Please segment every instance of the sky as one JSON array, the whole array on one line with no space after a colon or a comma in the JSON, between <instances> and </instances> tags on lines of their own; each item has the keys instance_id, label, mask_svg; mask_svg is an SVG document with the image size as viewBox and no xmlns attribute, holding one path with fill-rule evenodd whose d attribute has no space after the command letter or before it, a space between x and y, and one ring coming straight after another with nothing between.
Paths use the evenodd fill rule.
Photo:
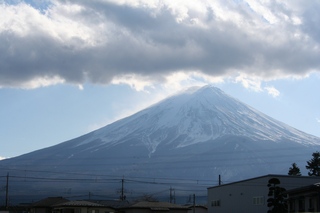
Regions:
<instances>
[{"instance_id":1,"label":"sky","mask_svg":"<svg viewBox=\"0 0 320 213\"><path fill-rule=\"evenodd\" d=\"M63 142L82 135L130 115L180 90L192 86L214 85L239 100L276 119L305 132L320 137L320 12L320 1L237 0L75 0L0 0L0 159L14 157Z\"/></svg>"}]
</instances>

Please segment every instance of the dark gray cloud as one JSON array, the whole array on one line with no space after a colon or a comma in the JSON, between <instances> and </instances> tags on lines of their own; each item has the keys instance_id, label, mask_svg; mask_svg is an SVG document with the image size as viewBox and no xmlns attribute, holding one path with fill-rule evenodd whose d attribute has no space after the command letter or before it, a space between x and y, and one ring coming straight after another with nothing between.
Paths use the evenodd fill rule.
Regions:
<instances>
[{"instance_id":1,"label":"dark gray cloud","mask_svg":"<svg viewBox=\"0 0 320 213\"><path fill-rule=\"evenodd\" d=\"M318 16L314 8L319 8L319 4L311 5L299 13L281 5L266 5L266 9L271 13L260 14L244 4L236 4L228 2L226 7L218 10L209 4L201 6L202 11L184 5L178 8L168 4L163 4L158 7L142 6L137 5L108 3L100 1L61 1L50 6L44 13L23 4L14 5L16 13L10 13L13 6L3 4L0 9L6 12L6 20L0 23L0 86L17 87L36 78L42 78L59 77L70 83L80 84L86 81L103 84L110 83L114 77L130 74L134 74L144 76L154 80L162 81L166 75L178 71L191 71L196 70L212 76L224 76L235 75L240 72L251 74L265 78L275 78L290 75L304 75L311 70L320 70L319 27L316 23ZM26 13L30 18L21 26L17 24L16 17L26 17ZM287 21L292 17L303 20L301 24L294 23ZM226 10L223 16L217 12ZM285 14L289 19L281 19ZM268 22L275 19L275 23Z\"/></svg>"},{"instance_id":2,"label":"dark gray cloud","mask_svg":"<svg viewBox=\"0 0 320 213\"><path fill-rule=\"evenodd\" d=\"M319 43L320 41L320 24L319 26L320 16L319 12L320 8L320 2L318 1L314 1L313 4L308 7L307 7L305 11L303 11L302 18L303 24L301 27L304 32L309 35L315 40Z\"/></svg>"}]
</instances>

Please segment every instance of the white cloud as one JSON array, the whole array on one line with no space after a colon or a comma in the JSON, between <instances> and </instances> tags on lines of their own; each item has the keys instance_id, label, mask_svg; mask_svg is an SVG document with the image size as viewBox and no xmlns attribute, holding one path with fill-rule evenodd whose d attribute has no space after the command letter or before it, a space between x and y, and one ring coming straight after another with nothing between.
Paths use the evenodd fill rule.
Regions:
<instances>
[{"instance_id":1,"label":"white cloud","mask_svg":"<svg viewBox=\"0 0 320 213\"><path fill-rule=\"evenodd\" d=\"M270 87L264 87L265 90L267 90L268 94L274 97L278 97L280 94L280 92L275 88L272 86L268 86Z\"/></svg>"},{"instance_id":2,"label":"white cloud","mask_svg":"<svg viewBox=\"0 0 320 213\"><path fill-rule=\"evenodd\" d=\"M148 87L152 87L153 83L152 80L144 78L143 76L139 76L134 74L126 74L128 75L119 76L115 77L111 82L113 84L127 84L134 89L138 91L145 91L145 88Z\"/></svg>"},{"instance_id":3,"label":"white cloud","mask_svg":"<svg viewBox=\"0 0 320 213\"><path fill-rule=\"evenodd\" d=\"M0 160L3 160L7 158L4 157L0 156Z\"/></svg>"},{"instance_id":4,"label":"white cloud","mask_svg":"<svg viewBox=\"0 0 320 213\"><path fill-rule=\"evenodd\" d=\"M245 88L252 90L256 92L260 92L262 91L261 86L261 81L258 77L248 76L244 74L241 74L235 78L235 82L237 83L241 83Z\"/></svg>"},{"instance_id":5,"label":"white cloud","mask_svg":"<svg viewBox=\"0 0 320 213\"><path fill-rule=\"evenodd\" d=\"M163 86L166 90L171 91L178 91L188 87L197 86L203 86L209 84L221 83L224 81L223 78L219 77L213 77L202 73L197 71L193 71L187 72L180 71L167 76L166 79L166 83L163 84Z\"/></svg>"},{"instance_id":6,"label":"white cloud","mask_svg":"<svg viewBox=\"0 0 320 213\"><path fill-rule=\"evenodd\" d=\"M44 87L54 85L61 84L65 82L65 80L57 76L53 77L49 77L45 76L46 77L41 77L35 78L29 81L21 83L19 87L25 89L34 89L40 87Z\"/></svg>"},{"instance_id":7,"label":"white cloud","mask_svg":"<svg viewBox=\"0 0 320 213\"><path fill-rule=\"evenodd\" d=\"M78 87L79 90L84 90L84 88L82 84L79 84Z\"/></svg>"}]
</instances>

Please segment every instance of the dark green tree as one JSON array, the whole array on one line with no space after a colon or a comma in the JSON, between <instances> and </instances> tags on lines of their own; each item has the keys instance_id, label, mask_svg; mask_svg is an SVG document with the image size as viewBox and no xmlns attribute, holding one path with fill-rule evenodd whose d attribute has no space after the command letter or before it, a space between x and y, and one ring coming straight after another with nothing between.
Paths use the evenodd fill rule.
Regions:
<instances>
[{"instance_id":1,"label":"dark green tree","mask_svg":"<svg viewBox=\"0 0 320 213\"><path fill-rule=\"evenodd\" d=\"M300 169L295 162L294 164L293 162L292 167L289 168L289 170L288 175L293 176L301 176L301 174Z\"/></svg>"},{"instance_id":2,"label":"dark green tree","mask_svg":"<svg viewBox=\"0 0 320 213\"><path fill-rule=\"evenodd\" d=\"M282 187L278 186L280 184L280 180L276 178L271 178L268 182L269 191L268 195L267 206L273 209L269 210L268 209L268 213L282 213L287 212L287 198L286 189Z\"/></svg>"},{"instance_id":3,"label":"dark green tree","mask_svg":"<svg viewBox=\"0 0 320 213\"><path fill-rule=\"evenodd\" d=\"M307 161L306 169L308 169L309 170L308 175L311 176L320 176L320 153L317 151L312 154L313 158L311 160Z\"/></svg>"}]
</instances>

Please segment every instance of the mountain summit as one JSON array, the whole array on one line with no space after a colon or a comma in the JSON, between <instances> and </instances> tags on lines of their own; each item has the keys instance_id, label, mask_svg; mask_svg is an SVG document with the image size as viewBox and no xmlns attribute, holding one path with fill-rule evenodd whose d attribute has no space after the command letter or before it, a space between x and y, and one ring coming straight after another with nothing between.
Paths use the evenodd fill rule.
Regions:
<instances>
[{"instance_id":1,"label":"mountain summit","mask_svg":"<svg viewBox=\"0 0 320 213\"><path fill-rule=\"evenodd\" d=\"M225 136L246 137L254 141L270 141L275 142L290 141L306 145L320 145L319 138L304 133L280 122L246 105L227 95L219 89L212 86L206 86L201 88L191 88L182 93L177 94L133 115L93 132L91 137L79 143L79 145L90 143L93 147L100 146L114 146L120 143L135 141L145 146L150 156L155 153L159 145L171 145L172 148L179 148L206 142L213 143L217 139Z\"/></svg>"},{"instance_id":2,"label":"mountain summit","mask_svg":"<svg viewBox=\"0 0 320 213\"><path fill-rule=\"evenodd\" d=\"M286 174L291 164L295 162L303 169L306 162L314 151L319 148L320 139L291 127L268 116L229 96L219 89L212 86L206 86L199 88L191 88L181 93L172 96L133 115L115 122L95 131L63 143L14 158L0 161L0 166L4 172L14 172L19 177L26 177L26 171L33 171L33 175L43 178L44 171L49 178L64 178L73 177L75 174L113 177L122 177L150 179L156 179L195 180L199 181L216 180L220 174L224 181L240 180L246 178L273 173Z\"/></svg>"}]
</instances>

